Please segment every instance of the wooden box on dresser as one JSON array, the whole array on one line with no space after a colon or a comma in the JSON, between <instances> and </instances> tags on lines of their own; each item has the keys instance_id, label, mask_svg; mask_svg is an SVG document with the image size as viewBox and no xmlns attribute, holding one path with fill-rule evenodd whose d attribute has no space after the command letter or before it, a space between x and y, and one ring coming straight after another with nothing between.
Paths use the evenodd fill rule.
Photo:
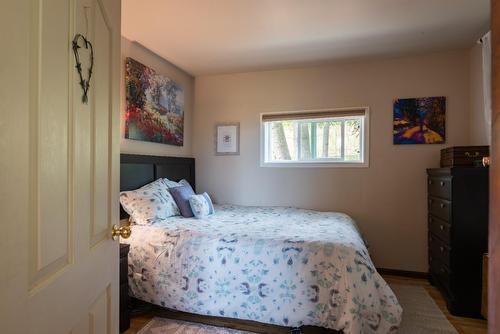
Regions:
<instances>
[{"instance_id":1,"label":"wooden box on dresser","mask_svg":"<svg viewBox=\"0 0 500 334\"><path fill-rule=\"evenodd\" d=\"M128 292L129 288L128 283L128 256L130 245L128 244L120 244L120 301L119 328L120 332L126 331L130 326L129 296Z\"/></svg>"},{"instance_id":2,"label":"wooden box on dresser","mask_svg":"<svg viewBox=\"0 0 500 334\"><path fill-rule=\"evenodd\" d=\"M429 266L431 282L438 287L447 303L447 307L451 314L459 316L481 317L482 257L488 246L488 168L460 167L444 168L428 169L428 242Z\"/></svg>"}]
</instances>

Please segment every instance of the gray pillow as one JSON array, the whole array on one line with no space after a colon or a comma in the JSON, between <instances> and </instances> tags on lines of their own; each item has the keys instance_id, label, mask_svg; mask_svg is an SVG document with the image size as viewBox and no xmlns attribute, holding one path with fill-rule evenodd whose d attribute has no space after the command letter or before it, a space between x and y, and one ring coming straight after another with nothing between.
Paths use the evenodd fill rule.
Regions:
<instances>
[{"instance_id":1,"label":"gray pillow","mask_svg":"<svg viewBox=\"0 0 500 334\"><path fill-rule=\"evenodd\" d=\"M194 215L191 208L189 201L190 196L195 195L195 193L190 185L184 185L176 187L170 188L169 187L169 191L178 207L181 215L186 218L193 217Z\"/></svg>"}]
</instances>

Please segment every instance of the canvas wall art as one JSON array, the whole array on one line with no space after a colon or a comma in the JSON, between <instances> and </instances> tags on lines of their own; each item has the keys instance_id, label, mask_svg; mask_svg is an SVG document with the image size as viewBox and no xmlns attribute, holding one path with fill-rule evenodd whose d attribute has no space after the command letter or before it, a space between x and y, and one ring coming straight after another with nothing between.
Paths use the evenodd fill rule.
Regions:
<instances>
[{"instance_id":1,"label":"canvas wall art","mask_svg":"<svg viewBox=\"0 0 500 334\"><path fill-rule=\"evenodd\" d=\"M441 144L445 142L445 120L446 98L442 97L429 97L401 99L395 99L393 107L393 144Z\"/></svg>"},{"instance_id":2,"label":"canvas wall art","mask_svg":"<svg viewBox=\"0 0 500 334\"><path fill-rule=\"evenodd\" d=\"M126 58L125 78L126 82L126 103L125 126L125 138L137 140L161 143L179 146L183 146L184 116L184 92L182 87L169 78L158 74L152 69L131 58Z\"/></svg>"}]
</instances>

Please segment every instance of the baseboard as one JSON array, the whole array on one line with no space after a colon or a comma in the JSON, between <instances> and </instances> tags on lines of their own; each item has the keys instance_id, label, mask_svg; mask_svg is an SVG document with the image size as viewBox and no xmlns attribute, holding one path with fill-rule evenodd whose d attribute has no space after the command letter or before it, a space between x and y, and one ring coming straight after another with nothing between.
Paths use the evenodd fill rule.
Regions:
<instances>
[{"instance_id":1,"label":"baseboard","mask_svg":"<svg viewBox=\"0 0 500 334\"><path fill-rule=\"evenodd\" d=\"M424 279L428 279L429 277L429 273L425 272L408 271L395 269L379 268L377 268L378 273L382 275L390 275L406 277L413 278Z\"/></svg>"}]
</instances>

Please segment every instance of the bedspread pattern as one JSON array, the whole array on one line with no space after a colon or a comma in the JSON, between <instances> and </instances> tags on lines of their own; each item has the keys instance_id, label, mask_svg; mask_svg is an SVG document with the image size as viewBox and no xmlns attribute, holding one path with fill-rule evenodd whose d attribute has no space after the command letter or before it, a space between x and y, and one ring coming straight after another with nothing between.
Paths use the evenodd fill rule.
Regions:
<instances>
[{"instance_id":1,"label":"bedspread pattern","mask_svg":"<svg viewBox=\"0 0 500 334\"><path fill-rule=\"evenodd\" d=\"M129 256L129 275L131 295L139 299L169 308L198 314L238 318L286 326L312 325L341 330L347 333L391 333L397 330L401 320L402 310L394 294L386 283L376 271L354 222L346 214L277 207L246 207L225 205L216 207L216 214L203 219L173 217L157 222L150 226L133 226L132 237L123 241L132 244Z\"/></svg>"}]
</instances>

